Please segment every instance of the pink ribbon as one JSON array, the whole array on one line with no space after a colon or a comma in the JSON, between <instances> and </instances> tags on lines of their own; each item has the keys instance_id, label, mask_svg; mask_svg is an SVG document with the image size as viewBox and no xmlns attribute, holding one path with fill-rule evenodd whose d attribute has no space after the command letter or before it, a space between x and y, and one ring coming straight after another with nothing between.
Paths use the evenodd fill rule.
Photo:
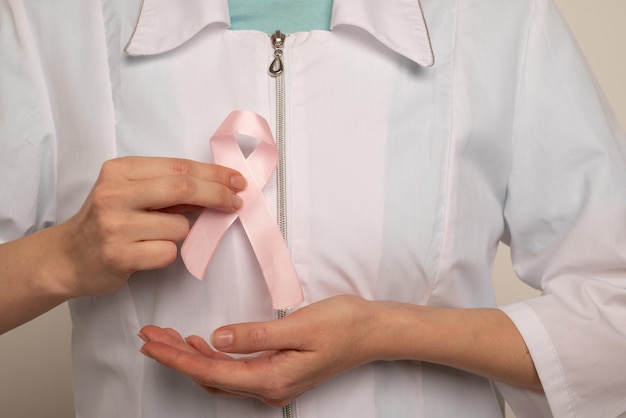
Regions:
<instances>
[{"instance_id":1,"label":"pink ribbon","mask_svg":"<svg viewBox=\"0 0 626 418\"><path fill-rule=\"evenodd\" d=\"M226 213L208 209L204 210L194 224L181 249L182 258L189 272L199 279L204 277L209 263L221 239L232 224L238 218L243 226L259 263L275 309L288 309L302 302L303 296L299 281L288 250L278 227L262 194L262 188L272 176L278 162L279 154L267 122L264 118L253 112L239 110L229 114L210 140L211 148L215 163L238 170L248 181L247 188L239 194L243 201L242 207L235 213ZM240 148L235 135L244 135L259 140L258 145L246 159Z\"/></svg>"}]
</instances>

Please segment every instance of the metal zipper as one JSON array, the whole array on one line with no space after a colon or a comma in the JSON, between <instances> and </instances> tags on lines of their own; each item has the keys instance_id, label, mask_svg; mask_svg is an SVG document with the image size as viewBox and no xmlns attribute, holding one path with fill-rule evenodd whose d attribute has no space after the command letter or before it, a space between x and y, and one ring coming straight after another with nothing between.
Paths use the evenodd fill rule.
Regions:
<instances>
[{"instance_id":1,"label":"metal zipper","mask_svg":"<svg viewBox=\"0 0 626 418\"><path fill-rule=\"evenodd\" d=\"M277 176L277 222L284 239L287 244L287 240L286 199L286 180L285 141L285 102L284 69L283 50L285 39L285 35L278 30L270 36L274 50L274 58L269 68L270 75L276 79L276 142L279 152L279 159L276 172Z\"/></svg>"},{"instance_id":2,"label":"metal zipper","mask_svg":"<svg viewBox=\"0 0 626 418\"><path fill-rule=\"evenodd\" d=\"M270 37L274 50L274 58L269 68L269 74L276 79L276 144L279 151L279 159L276 171L277 193L277 222L286 245L288 245L287 218L286 187L285 128L285 91L284 68L283 50L285 42L285 36L279 29ZM283 418L296 418L295 406L295 402L292 402L282 408L282 414ZM277 311L277 315L278 319L286 317L290 311L282 309Z\"/></svg>"}]
</instances>

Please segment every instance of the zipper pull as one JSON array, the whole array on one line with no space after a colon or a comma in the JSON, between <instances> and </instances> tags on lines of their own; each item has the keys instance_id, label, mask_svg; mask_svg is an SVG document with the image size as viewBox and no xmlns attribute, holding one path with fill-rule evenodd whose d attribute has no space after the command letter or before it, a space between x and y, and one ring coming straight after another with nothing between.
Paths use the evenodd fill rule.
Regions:
<instances>
[{"instance_id":1,"label":"zipper pull","mask_svg":"<svg viewBox=\"0 0 626 418\"><path fill-rule=\"evenodd\" d=\"M285 35L281 33L280 29L275 31L277 32L271 35L271 39L274 49L274 59L270 65L269 70L270 76L276 77L282 74L284 70L283 59L282 61L283 52L283 48L285 39Z\"/></svg>"}]
</instances>

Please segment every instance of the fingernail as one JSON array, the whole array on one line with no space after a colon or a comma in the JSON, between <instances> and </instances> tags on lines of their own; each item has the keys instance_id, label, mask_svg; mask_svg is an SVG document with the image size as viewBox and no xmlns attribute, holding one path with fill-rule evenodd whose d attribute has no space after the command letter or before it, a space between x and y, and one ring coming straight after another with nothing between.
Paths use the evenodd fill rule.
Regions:
<instances>
[{"instance_id":1,"label":"fingernail","mask_svg":"<svg viewBox=\"0 0 626 418\"><path fill-rule=\"evenodd\" d=\"M231 185L232 188L238 190L242 190L246 187L247 183L246 179L242 176L236 175L231 177L230 181Z\"/></svg>"},{"instance_id":2,"label":"fingernail","mask_svg":"<svg viewBox=\"0 0 626 418\"><path fill-rule=\"evenodd\" d=\"M233 195L232 202L232 204L235 209L239 209L243 206L243 202L242 198L237 195Z\"/></svg>"},{"instance_id":3,"label":"fingernail","mask_svg":"<svg viewBox=\"0 0 626 418\"><path fill-rule=\"evenodd\" d=\"M148 342L150 341L140 332L138 332L137 335L140 339L147 343Z\"/></svg>"},{"instance_id":4,"label":"fingernail","mask_svg":"<svg viewBox=\"0 0 626 418\"><path fill-rule=\"evenodd\" d=\"M233 343L234 339L234 335L232 331L223 330L221 331L215 331L212 336L211 341L214 347L220 349L226 348L230 347Z\"/></svg>"},{"instance_id":5,"label":"fingernail","mask_svg":"<svg viewBox=\"0 0 626 418\"><path fill-rule=\"evenodd\" d=\"M139 352L149 358L154 358L149 354L142 348L138 351L141 351Z\"/></svg>"}]
</instances>

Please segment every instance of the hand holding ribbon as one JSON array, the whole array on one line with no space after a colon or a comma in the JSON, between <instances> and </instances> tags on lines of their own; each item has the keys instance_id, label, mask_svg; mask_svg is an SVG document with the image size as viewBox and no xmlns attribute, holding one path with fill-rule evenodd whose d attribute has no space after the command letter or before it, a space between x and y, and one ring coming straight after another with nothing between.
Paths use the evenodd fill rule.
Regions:
<instances>
[{"instance_id":1,"label":"hand holding ribbon","mask_svg":"<svg viewBox=\"0 0 626 418\"><path fill-rule=\"evenodd\" d=\"M272 176L278 162L279 154L267 122L264 118L253 112L239 110L230 113L211 138L210 143L215 163L238 170L248 181L248 187L239 194L244 203L236 213L226 213L205 209L196 221L182 246L181 255L187 268L198 280L204 277L210 261L221 239L238 217L244 228L260 266L275 309L288 309L303 301L302 291L288 250L278 227L262 194L262 188ZM244 135L259 140L258 145L246 159L237 142L236 135Z\"/></svg>"}]
</instances>

